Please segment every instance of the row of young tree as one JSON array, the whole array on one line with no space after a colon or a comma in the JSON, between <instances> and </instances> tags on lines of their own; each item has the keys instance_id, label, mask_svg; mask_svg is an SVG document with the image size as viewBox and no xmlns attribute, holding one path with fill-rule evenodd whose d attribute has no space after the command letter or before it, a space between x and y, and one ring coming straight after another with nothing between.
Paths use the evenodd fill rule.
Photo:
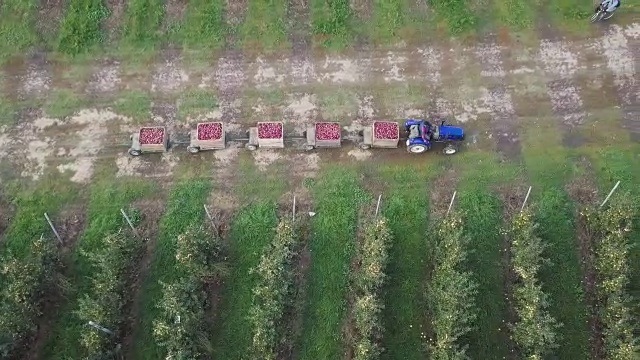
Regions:
<instances>
[{"instance_id":1,"label":"row of young tree","mask_svg":"<svg viewBox=\"0 0 640 360\"><path fill-rule=\"evenodd\" d=\"M121 339L123 326L126 321L125 305L132 300L129 289L132 283L136 260L140 258L144 250L144 243L129 230L120 229L117 233L107 235L103 240L102 246L93 247L91 251L80 250L81 255L85 257L93 266L90 289L79 299L79 307L74 311L83 325L91 323L106 329L102 331L90 326L83 326L80 331L80 343L84 348L86 358L93 359L107 358L114 355L119 350L115 340Z\"/></svg>"},{"instance_id":2,"label":"row of young tree","mask_svg":"<svg viewBox=\"0 0 640 360\"><path fill-rule=\"evenodd\" d=\"M638 322L633 314L631 297L627 291L630 273L629 262L629 251L631 247L629 236L634 222L637 218L637 214L629 197L622 197L613 201L611 206L603 210L589 207L580 212L581 220L593 245L593 255L591 260L595 268L596 284L596 314L602 325L602 340L605 359L626 360L638 359L640 355L640 344L636 327Z\"/></svg>"},{"instance_id":3,"label":"row of young tree","mask_svg":"<svg viewBox=\"0 0 640 360\"><path fill-rule=\"evenodd\" d=\"M194 225L176 239L176 278L162 284L162 297L159 303L160 314L153 324L154 337L169 359L197 359L211 352L205 312L208 306L207 287L224 278L229 270L224 262L220 234L204 225ZM464 215L453 212L433 225L429 234L435 238L432 249L433 270L427 285L426 295L432 335L425 345L432 359L469 359L463 338L474 326L476 311L474 304L478 286L466 263L469 238L464 229ZM606 359L634 359L640 349L634 326L630 295L625 291L629 281L629 234L636 215L631 203L617 198L607 209L588 208L580 212L580 219L592 240L597 281L598 316L603 326L602 334ZM507 224L505 233L511 244L511 267L516 276L513 288L513 305L517 319L508 327L519 354L525 359L541 359L553 352L560 342L558 329L561 325L548 313L549 301L539 281L539 271L547 261L544 256L546 246L538 234L533 210L524 209ZM135 264L143 249L143 243L130 231L122 229L105 237L102 245L91 252L80 251L93 266L90 289L81 298L75 313L81 323L92 322L115 332L108 336L92 327L82 327L80 341L88 358L110 356L115 351L113 337L118 338L125 321L124 310ZM253 270L259 280L253 290L253 304L248 317L253 330L249 357L257 359L278 359L287 331L286 314L292 305L296 259L301 243L299 224L284 217L278 225L273 239ZM0 355L8 355L33 334L41 314L44 295L60 282L58 248L50 239L40 238L33 242L27 255L21 258L8 254L1 259L0 280ZM392 236L385 218L381 216L363 216L360 222L350 281L350 300L349 317L353 330L348 346L354 359L378 359L382 351L381 294Z\"/></svg>"},{"instance_id":4,"label":"row of young tree","mask_svg":"<svg viewBox=\"0 0 640 360\"><path fill-rule=\"evenodd\" d=\"M349 318L353 325L353 333L350 340L352 358L358 360L369 360L378 359L383 350L380 343L383 333L383 328L381 316L384 308L384 302L380 295L386 278L385 272L388 259L389 247L392 243L392 236L386 218L373 215L364 217L361 221L358 237L356 241L356 250L351 273L350 286L350 298L352 302Z\"/></svg>"},{"instance_id":5,"label":"row of young tree","mask_svg":"<svg viewBox=\"0 0 640 360\"><path fill-rule=\"evenodd\" d=\"M43 310L43 302L47 293L61 281L59 274L61 264L58 254L58 249L51 239L41 237L32 243L26 256L21 257L11 253L6 254L0 261L0 358L8 357L25 344L37 329L38 320Z\"/></svg>"},{"instance_id":6,"label":"row of young tree","mask_svg":"<svg viewBox=\"0 0 640 360\"><path fill-rule=\"evenodd\" d=\"M252 331L252 340L247 358L270 360L282 358L285 349L281 346L291 340L286 338L290 331L287 316L293 305L293 296L296 273L296 265L302 243L300 231L301 223L283 218L277 226L275 236L269 245L264 249L259 262L252 272L257 275L258 281L253 290L253 302L249 315ZM354 330L349 342L354 360L377 359L382 350L380 343L383 329L380 316L383 308L380 291L384 282L388 248L391 242L391 235L385 217L367 216L362 219L356 242L356 250L350 279L349 296L351 300L349 315Z\"/></svg>"},{"instance_id":7,"label":"row of young tree","mask_svg":"<svg viewBox=\"0 0 640 360\"><path fill-rule=\"evenodd\" d=\"M631 245L628 238L635 215L634 206L623 198L614 200L611 206L603 210L590 207L580 213L582 223L586 228L593 244L593 262L596 270L597 292L597 314L603 325L602 337L606 359L635 360L640 352L640 345L636 334L630 296L626 290L629 280L628 253ZM428 284L426 294L433 335L427 342L428 351L432 359L468 359L467 347L463 342L464 337L474 326L476 311L473 301L477 293L477 286L472 273L465 271L466 247L470 239L465 235L463 217L453 212L437 223L433 253L433 274ZM510 265L516 276L513 288L513 304L517 319L508 326L519 356L525 359L542 359L551 354L561 341L558 330L562 325L549 314L549 298L542 288L539 278L541 267L550 262L544 256L547 246L537 234L538 226L532 209L524 209L514 216L503 232L510 242L511 260Z\"/></svg>"},{"instance_id":8,"label":"row of young tree","mask_svg":"<svg viewBox=\"0 0 640 360\"><path fill-rule=\"evenodd\" d=\"M155 340L164 351L166 359L198 359L203 358L210 353L210 342L206 311L209 305L209 298L207 294L207 287L221 280L228 275L228 268L223 258L221 237L216 230L203 225L193 225L177 238L176 258L176 278L166 282L161 282L162 288L162 297L158 305L160 313L153 323L153 333Z\"/></svg>"}]
</instances>

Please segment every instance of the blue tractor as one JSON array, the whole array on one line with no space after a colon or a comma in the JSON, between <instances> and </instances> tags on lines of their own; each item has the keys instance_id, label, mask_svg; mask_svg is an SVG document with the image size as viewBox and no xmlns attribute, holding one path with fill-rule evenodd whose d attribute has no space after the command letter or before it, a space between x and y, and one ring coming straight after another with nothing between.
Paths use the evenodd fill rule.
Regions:
<instances>
[{"instance_id":1,"label":"blue tractor","mask_svg":"<svg viewBox=\"0 0 640 360\"><path fill-rule=\"evenodd\" d=\"M440 126L425 120L418 120L410 119L405 122L405 129L408 133L408 137L406 144L408 152L416 154L423 153L431 149L433 143L446 143L442 153L449 155L457 153L457 144L464 140L464 132L462 128L454 126L444 125L445 120L441 121Z\"/></svg>"}]
</instances>

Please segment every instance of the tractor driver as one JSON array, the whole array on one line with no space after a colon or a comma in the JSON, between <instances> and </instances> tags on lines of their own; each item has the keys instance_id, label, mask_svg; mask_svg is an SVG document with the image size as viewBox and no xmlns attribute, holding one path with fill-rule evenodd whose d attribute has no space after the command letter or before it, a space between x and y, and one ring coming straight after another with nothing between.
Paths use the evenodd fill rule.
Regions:
<instances>
[{"instance_id":1,"label":"tractor driver","mask_svg":"<svg viewBox=\"0 0 640 360\"><path fill-rule=\"evenodd\" d=\"M426 121L425 121L423 125L422 133L422 137L425 142L429 142L431 138L432 135L431 128L432 127L430 122Z\"/></svg>"}]
</instances>

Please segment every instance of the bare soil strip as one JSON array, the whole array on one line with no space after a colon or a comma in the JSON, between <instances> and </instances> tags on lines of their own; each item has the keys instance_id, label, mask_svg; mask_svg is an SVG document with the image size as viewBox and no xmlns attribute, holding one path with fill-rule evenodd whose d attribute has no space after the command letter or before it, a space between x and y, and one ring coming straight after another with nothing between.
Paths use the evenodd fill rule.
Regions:
<instances>
[{"instance_id":1,"label":"bare soil strip","mask_svg":"<svg viewBox=\"0 0 640 360\"><path fill-rule=\"evenodd\" d=\"M289 0L287 10L290 30L289 37L292 47L291 61L292 81L293 85L304 85L308 83L310 79L311 65L310 57L311 45L311 37L309 0Z\"/></svg>"},{"instance_id":2,"label":"bare soil strip","mask_svg":"<svg viewBox=\"0 0 640 360\"><path fill-rule=\"evenodd\" d=\"M505 323L510 324L514 324L517 320L517 316L514 305L513 296L513 289L517 276L513 269L511 261L511 240L506 234L503 238L503 247L502 266L504 270L504 295L507 303ZM512 222L514 216L520 209L525 197L521 187L505 187L498 190L504 204L504 221L503 226L509 226ZM508 359L513 360L518 359L517 348L510 335L507 342L509 350Z\"/></svg>"},{"instance_id":3,"label":"bare soil strip","mask_svg":"<svg viewBox=\"0 0 640 360\"><path fill-rule=\"evenodd\" d=\"M604 355L604 346L602 334L603 326L601 321L596 311L597 307L596 286L596 275L593 262L594 264L593 240L588 232L584 219L580 214L581 208L593 205L598 198L597 188L590 180L583 178L575 180L567 186L567 191L572 199L576 202L577 232L578 250L580 254L583 278L582 283L585 293L585 297L589 313L588 321L591 334L590 339L592 359L601 359Z\"/></svg>"},{"instance_id":4,"label":"bare soil strip","mask_svg":"<svg viewBox=\"0 0 640 360\"><path fill-rule=\"evenodd\" d=\"M147 276L156 246L159 221L164 212L165 204L163 196L160 200L143 200L132 204L132 208L139 209L142 215L142 220L137 227L141 240L145 242L145 250L136 268L130 289L132 301L126 306L124 311L128 313L127 320L121 333L125 335L122 341L122 348L124 353L129 355L124 358L131 358L133 349L132 342L134 339L133 334L136 334L136 328L139 324L137 315L139 315L142 297L140 293L143 284Z\"/></svg>"}]
</instances>

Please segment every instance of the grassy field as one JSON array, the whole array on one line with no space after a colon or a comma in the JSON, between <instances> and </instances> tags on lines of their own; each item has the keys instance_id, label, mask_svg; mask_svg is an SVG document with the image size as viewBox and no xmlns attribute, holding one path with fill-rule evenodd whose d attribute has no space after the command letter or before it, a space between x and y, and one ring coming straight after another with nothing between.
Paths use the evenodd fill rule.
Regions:
<instances>
[{"instance_id":1,"label":"grassy field","mask_svg":"<svg viewBox=\"0 0 640 360\"><path fill-rule=\"evenodd\" d=\"M423 317L425 312L424 287L429 260L427 245L429 233L427 229L428 219L428 193L418 182L407 188L406 184L411 182L415 172L404 172L394 168L390 171L393 181L389 181L389 188L393 189L389 195L385 194L383 212L388 219L391 230L394 234L394 241L390 248L390 261L387 271L388 279L385 291L386 295L383 322L385 329L383 347L387 350L383 358L392 359L420 359L425 357L422 345L423 337Z\"/></svg>"},{"instance_id":2,"label":"grassy field","mask_svg":"<svg viewBox=\"0 0 640 360\"><path fill-rule=\"evenodd\" d=\"M508 355L506 323L502 322L506 316L507 306L503 292L504 277L505 273L502 262L502 255L504 251L500 231L502 224L502 210L500 202L495 195L482 188L470 187L459 193L459 210L464 212L465 229L470 237L469 250L469 270L473 269L475 279L479 284L476 302L478 310L478 317L476 327L470 335L469 346L469 354L474 354L484 359L502 359Z\"/></svg>"},{"instance_id":3,"label":"grassy field","mask_svg":"<svg viewBox=\"0 0 640 360\"><path fill-rule=\"evenodd\" d=\"M44 218L45 211L52 219L63 209L65 205L73 201L76 196L73 191L73 186L66 182L51 182L44 180L34 188L30 189L21 189L16 185L4 189L3 193L9 195L14 195L9 199L16 206L17 210L10 224L5 233L2 245L2 252L9 251L19 257L25 255L25 251L29 251L29 244L43 234L48 236L53 235Z\"/></svg>"},{"instance_id":4,"label":"grassy field","mask_svg":"<svg viewBox=\"0 0 640 360\"><path fill-rule=\"evenodd\" d=\"M368 197L352 172L334 169L326 174L314 187L314 196L318 215L313 220L310 250L311 254L311 267L309 271L308 296L305 312L300 359L335 358L341 356L343 345L342 333L345 319L346 303L346 288L348 284L347 274L354 249L354 241L357 222L358 208Z\"/></svg>"},{"instance_id":5,"label":"grassy field","mask_svg":"<svg viewBox=\"0 0 640 360\"><path fill-rule=\"evenodd\" d=\"M229 260L231 268L231 273L222 290L222 302L220 310L219 326L214 333L214 353L216 358L229 359L240 359L248 351L251 340L251 324L246 320L252 304L252 291L257 281L257 274L250 274L250 269L258 265L263 250L273 239L278 220L275 204L270 202L261 202L247 207L239 212L237 216L232 222L230 232L230 244L231 250Z\"/></svg>"},{"instance_id":6,"label":"grassy field","mask_svg":"<svg viewBox=\"0 0 640 360\"><path fill-rule=\"evenodd\" d=\"M272 54L277 51L286 49L288 45L286 13L287 9L287 2L283 0L260 0L249 2L245 21L240 28L240 36L242 47L247 51L252 52L256 51L261 53Z\"/></svg>"},{"instance_id":7,"label":"grassy field","mask_svg":"<svg viewBox=\"0 0 640 360\"><path fill-rule=\"evenodd\" d=\"M558 356L563 358L577 355L581 357L588 357L589 341L589 333L587 323L587 311L581 285L581 268L579 254L575 251L576 245L574 221L574 209L571 201L563 190L551 188L532 198L538 207L537 213L541 237L550 247L547 253L552 265L543 272L541 279L542 283L547 287L551 301L550 312L557 320L563 324L559 331L563 345L557 351Z\"/></svg>"},{"instance_id":8,"label":"grassy field","mask_svg":"<svg viewBox=\"0 0 640 360\"><path fill-rule=\"evenodd\" d=\"M219 0L212 1L200 0L189 2L178 35L180 40L186 51L198 51L204 48L212 50L221 49L225 44L226 29L224 19L224 12L225 6L223 1Z\"/></svg>"},{"instance_id":9,"label":"grassy field","mask_svg":"<svg viewBox=\"0 0 640 360\"><path fill-rule=\"evenodd\" d=\"M37 7L37 1L8 0L10 1L3 1L0 5L0 61L4 61L11 56L19 54L31 46L35 45L38 41L38 35L35 26Z\"/></svg>"}]
</instances>

